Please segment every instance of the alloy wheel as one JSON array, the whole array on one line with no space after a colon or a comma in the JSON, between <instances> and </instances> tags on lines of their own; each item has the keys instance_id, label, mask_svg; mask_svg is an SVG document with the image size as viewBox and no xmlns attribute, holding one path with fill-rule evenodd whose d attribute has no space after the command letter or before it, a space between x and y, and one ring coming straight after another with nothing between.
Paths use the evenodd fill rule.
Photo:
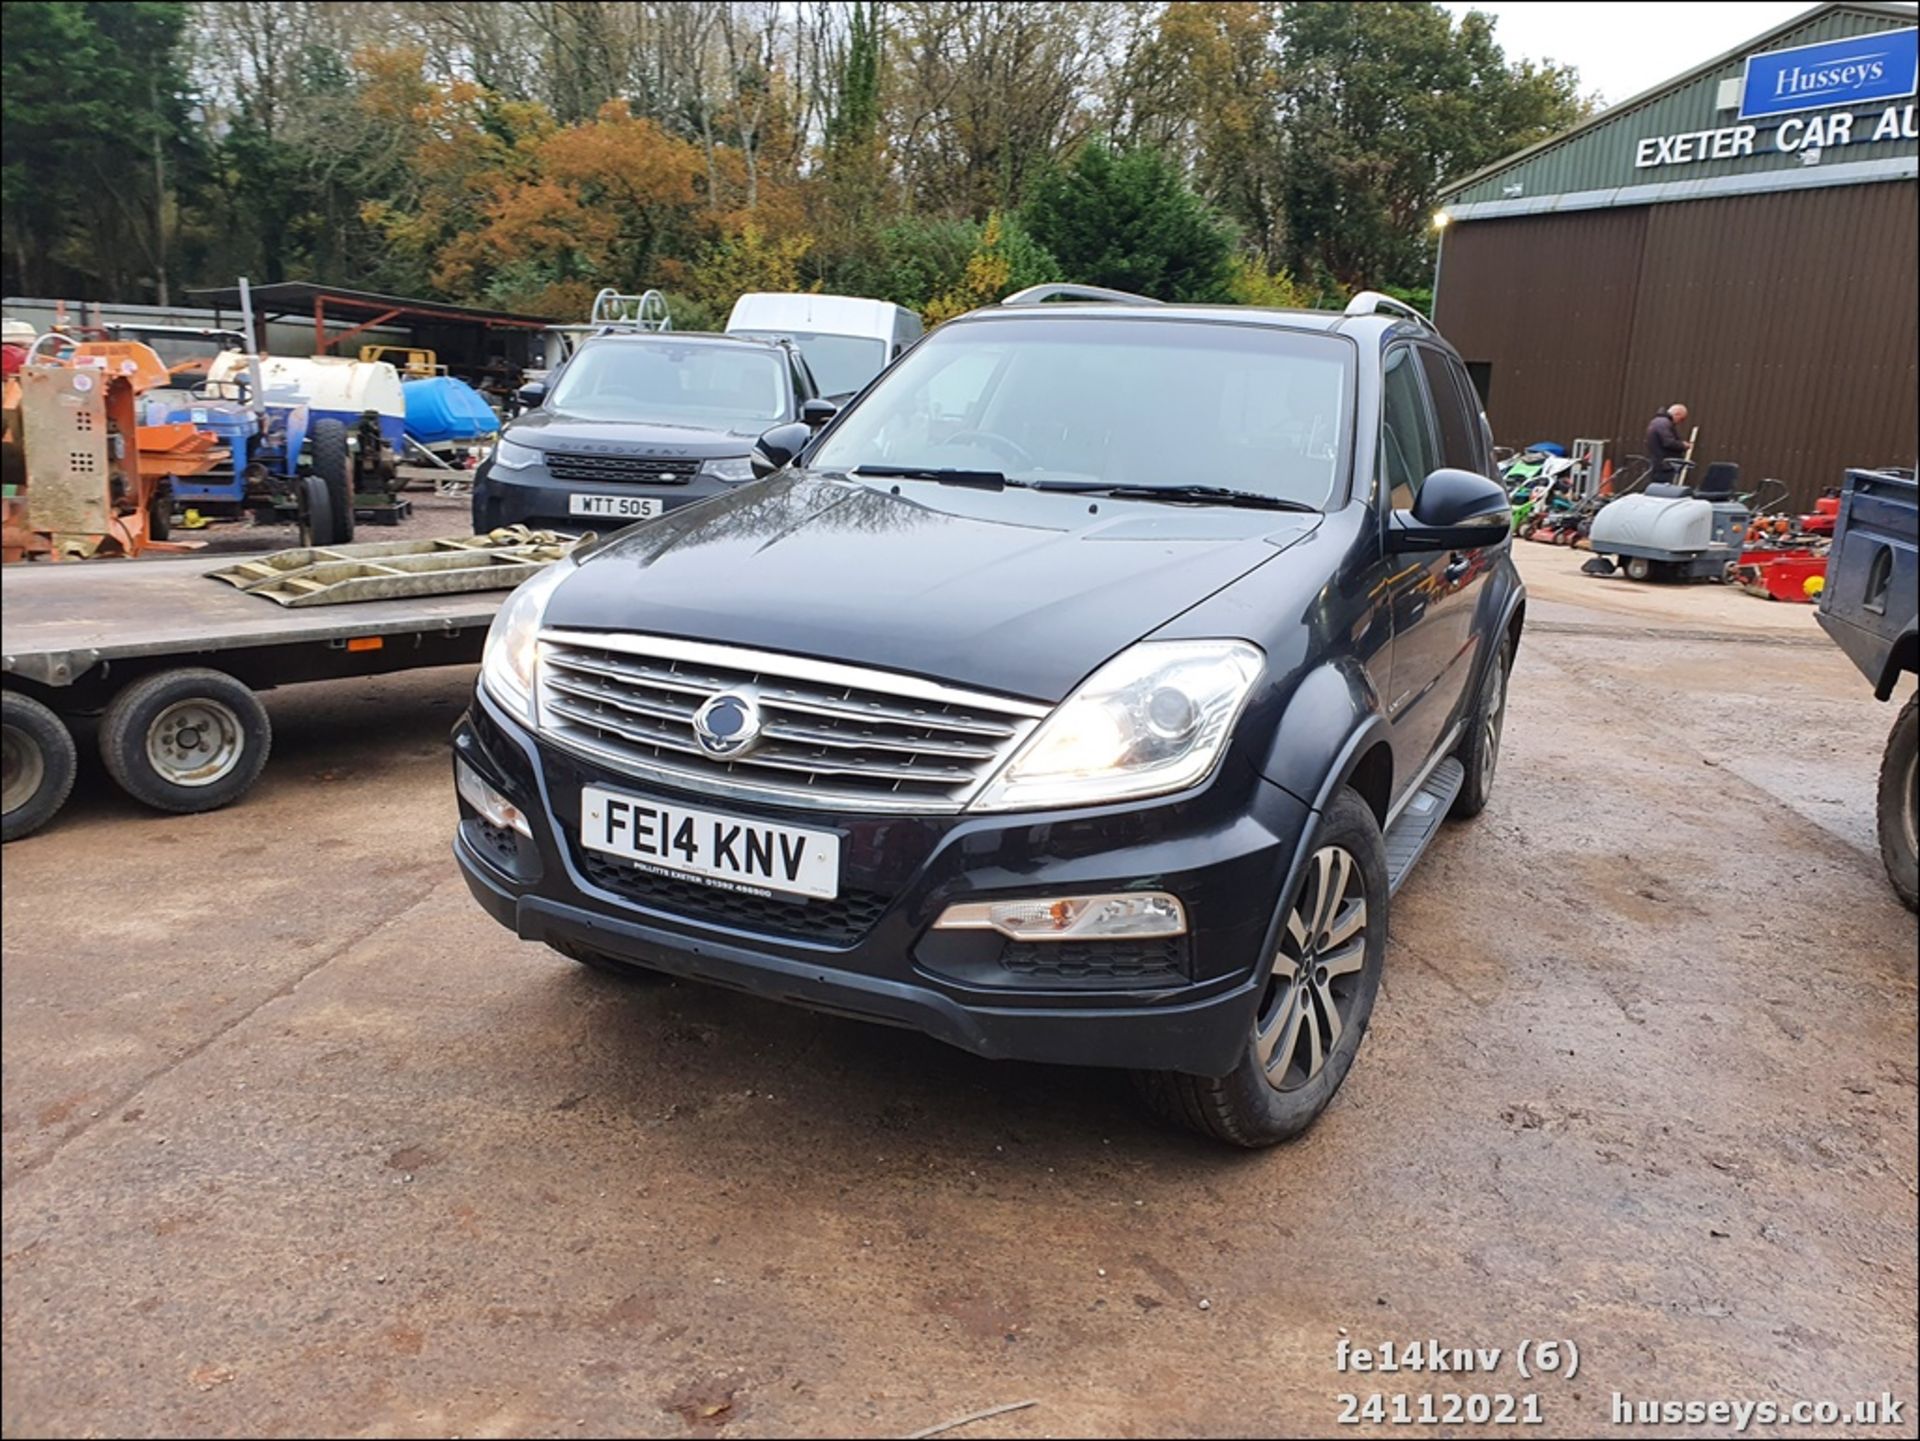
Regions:
<instances>
[{"instance_id":1,"label":"alloy wheel","mask_svg":"<svg viewBox=\"0 0 1920 1441\"><path fill-rule=\"evenodd\" d=\"M1507 699L1507 681L1504 656L1496 654L1491 662L1494 668L1491 681L1496 691L1484 724L1484 758L1482 766L1483 786L1490 787L1497 764L1504 723L1504 710Z\"/></svg>"},{"instance_id":2,"label":"alloy wheel","mask_svg":"<svg viewBox=\"0 0 1920 1441\"><path fill-rule=\"evenodd\" d=\"M1268 1082L1282 1092L1297 1089L1317 1078L1348 1026L1360 987L1367 948L1368 907L1364 877L1352 853L1335 844L1317 849L1308 863L1306 881L1286 919L1255 1028L1255 1047Z\"/></svg>"}]
</instances>

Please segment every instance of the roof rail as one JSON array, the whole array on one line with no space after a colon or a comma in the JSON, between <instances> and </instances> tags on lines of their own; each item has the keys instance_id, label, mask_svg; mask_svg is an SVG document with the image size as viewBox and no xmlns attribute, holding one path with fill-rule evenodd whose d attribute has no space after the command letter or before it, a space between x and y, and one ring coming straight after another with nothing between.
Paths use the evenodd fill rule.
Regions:
<instances>
[{"instance_id":1,"label":"roof rail","mask_svg":"<svg viewBox=\"0 0 1920 1441\"><path fill-rule=\"evenodd\" d=\"M1130 303L1157 304L1163 303L1153 298L1109 288L1075 284L1049 283L1029 287L1006 297L999 302L1004 306L1020 306L1035 305L1056 299L1072 299Z\"/></svg>"},{"instance_id":2,"label":"roof rail","mask_svg":"<svg viewBox=\"0 0 1920 1441\"><path fill-rule=\"evenodd\" d=\"M666 298L658 289L650 289L640 294L623 294L610 287L601 290L594 299L588 324L653 331L671 330L672 326Z\"/></svg>"},{"instance_id":3,"label":"roof rail","mask_svg":"<svg viewBox=\"0 0 1920 1441\"><path fill-rule=\"evenodd\" d=\"M1389 311L1413 320L1429 331L1438 334L1437 328L1429 317L1411 305L1376 291L1365 290L1354 295L1344 308L1344 314L1348 316L1366 315Z\"/></svg>"}]
</instances>

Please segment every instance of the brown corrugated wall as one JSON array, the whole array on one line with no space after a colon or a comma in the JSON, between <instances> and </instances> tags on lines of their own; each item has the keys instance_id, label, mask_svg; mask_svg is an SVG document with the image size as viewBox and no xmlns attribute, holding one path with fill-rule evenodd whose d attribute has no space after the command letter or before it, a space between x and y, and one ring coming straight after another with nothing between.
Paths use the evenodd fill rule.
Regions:
<instances>
[{"instance_id":1,"label":"brown corrugated wall","mask_svg":"<svg viewBox=\"0 0 1920 1441\"><path fill-rule=\"evenodd\" d=\"M1900 181L1459 224L1446 235L1437 307L1438 325L1469 362L1490 362L1488 413L1499 444L1605 437L1616 463L1642 451L1646 424L1660 405L1685 400L1700 431L1697 460L1737 460L1745 489L1771 476L1791 485L1794 506L1803 510L1850 465L1914 464L1920 438L1920 198L1912 181Z\"/></svg>"}]
</instances>

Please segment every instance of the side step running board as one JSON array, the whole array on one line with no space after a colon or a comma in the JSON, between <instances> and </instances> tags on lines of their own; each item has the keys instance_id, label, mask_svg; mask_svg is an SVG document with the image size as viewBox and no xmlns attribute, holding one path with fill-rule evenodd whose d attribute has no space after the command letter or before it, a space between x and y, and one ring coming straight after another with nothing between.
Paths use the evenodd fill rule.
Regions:
<instances>
[{"instance_id":1,"label":"side step running board","mask_svg":"<svg viewBox=\"0 0 1920 1441\"><path fill-rule=\"evenodd\" d=\"M1464 767L1457 758L1449 756L1436 766L1384 835L1390 895L1397 892L1438 831L1465 779Z\"/></svg>"}]
</instances>

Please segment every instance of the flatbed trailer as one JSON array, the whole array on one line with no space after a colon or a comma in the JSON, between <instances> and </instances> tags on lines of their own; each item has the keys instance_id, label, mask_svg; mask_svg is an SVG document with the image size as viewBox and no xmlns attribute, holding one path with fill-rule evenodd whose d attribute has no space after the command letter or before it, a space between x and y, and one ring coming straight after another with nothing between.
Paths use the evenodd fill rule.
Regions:
<instances>
[{"instance_id":1,"label":"flatbed trailer","mask_svg":"<svg viewBox=\"0 0 1920 1441\"><path fill-rule=\"evenodd\" d=\"M240 798L259 776L271 742L267 713L254 693L292 683L478 662L488 627L508 588L287 608L209 576L257 557L226 555L10 566L0 573L0 665L4 671L4 840L14 840L47 822L65 801L77 763L69 719L99 715L102 760L115 781L137 799L165 811L210 810Z\"/></svg>"}]
</instances>

